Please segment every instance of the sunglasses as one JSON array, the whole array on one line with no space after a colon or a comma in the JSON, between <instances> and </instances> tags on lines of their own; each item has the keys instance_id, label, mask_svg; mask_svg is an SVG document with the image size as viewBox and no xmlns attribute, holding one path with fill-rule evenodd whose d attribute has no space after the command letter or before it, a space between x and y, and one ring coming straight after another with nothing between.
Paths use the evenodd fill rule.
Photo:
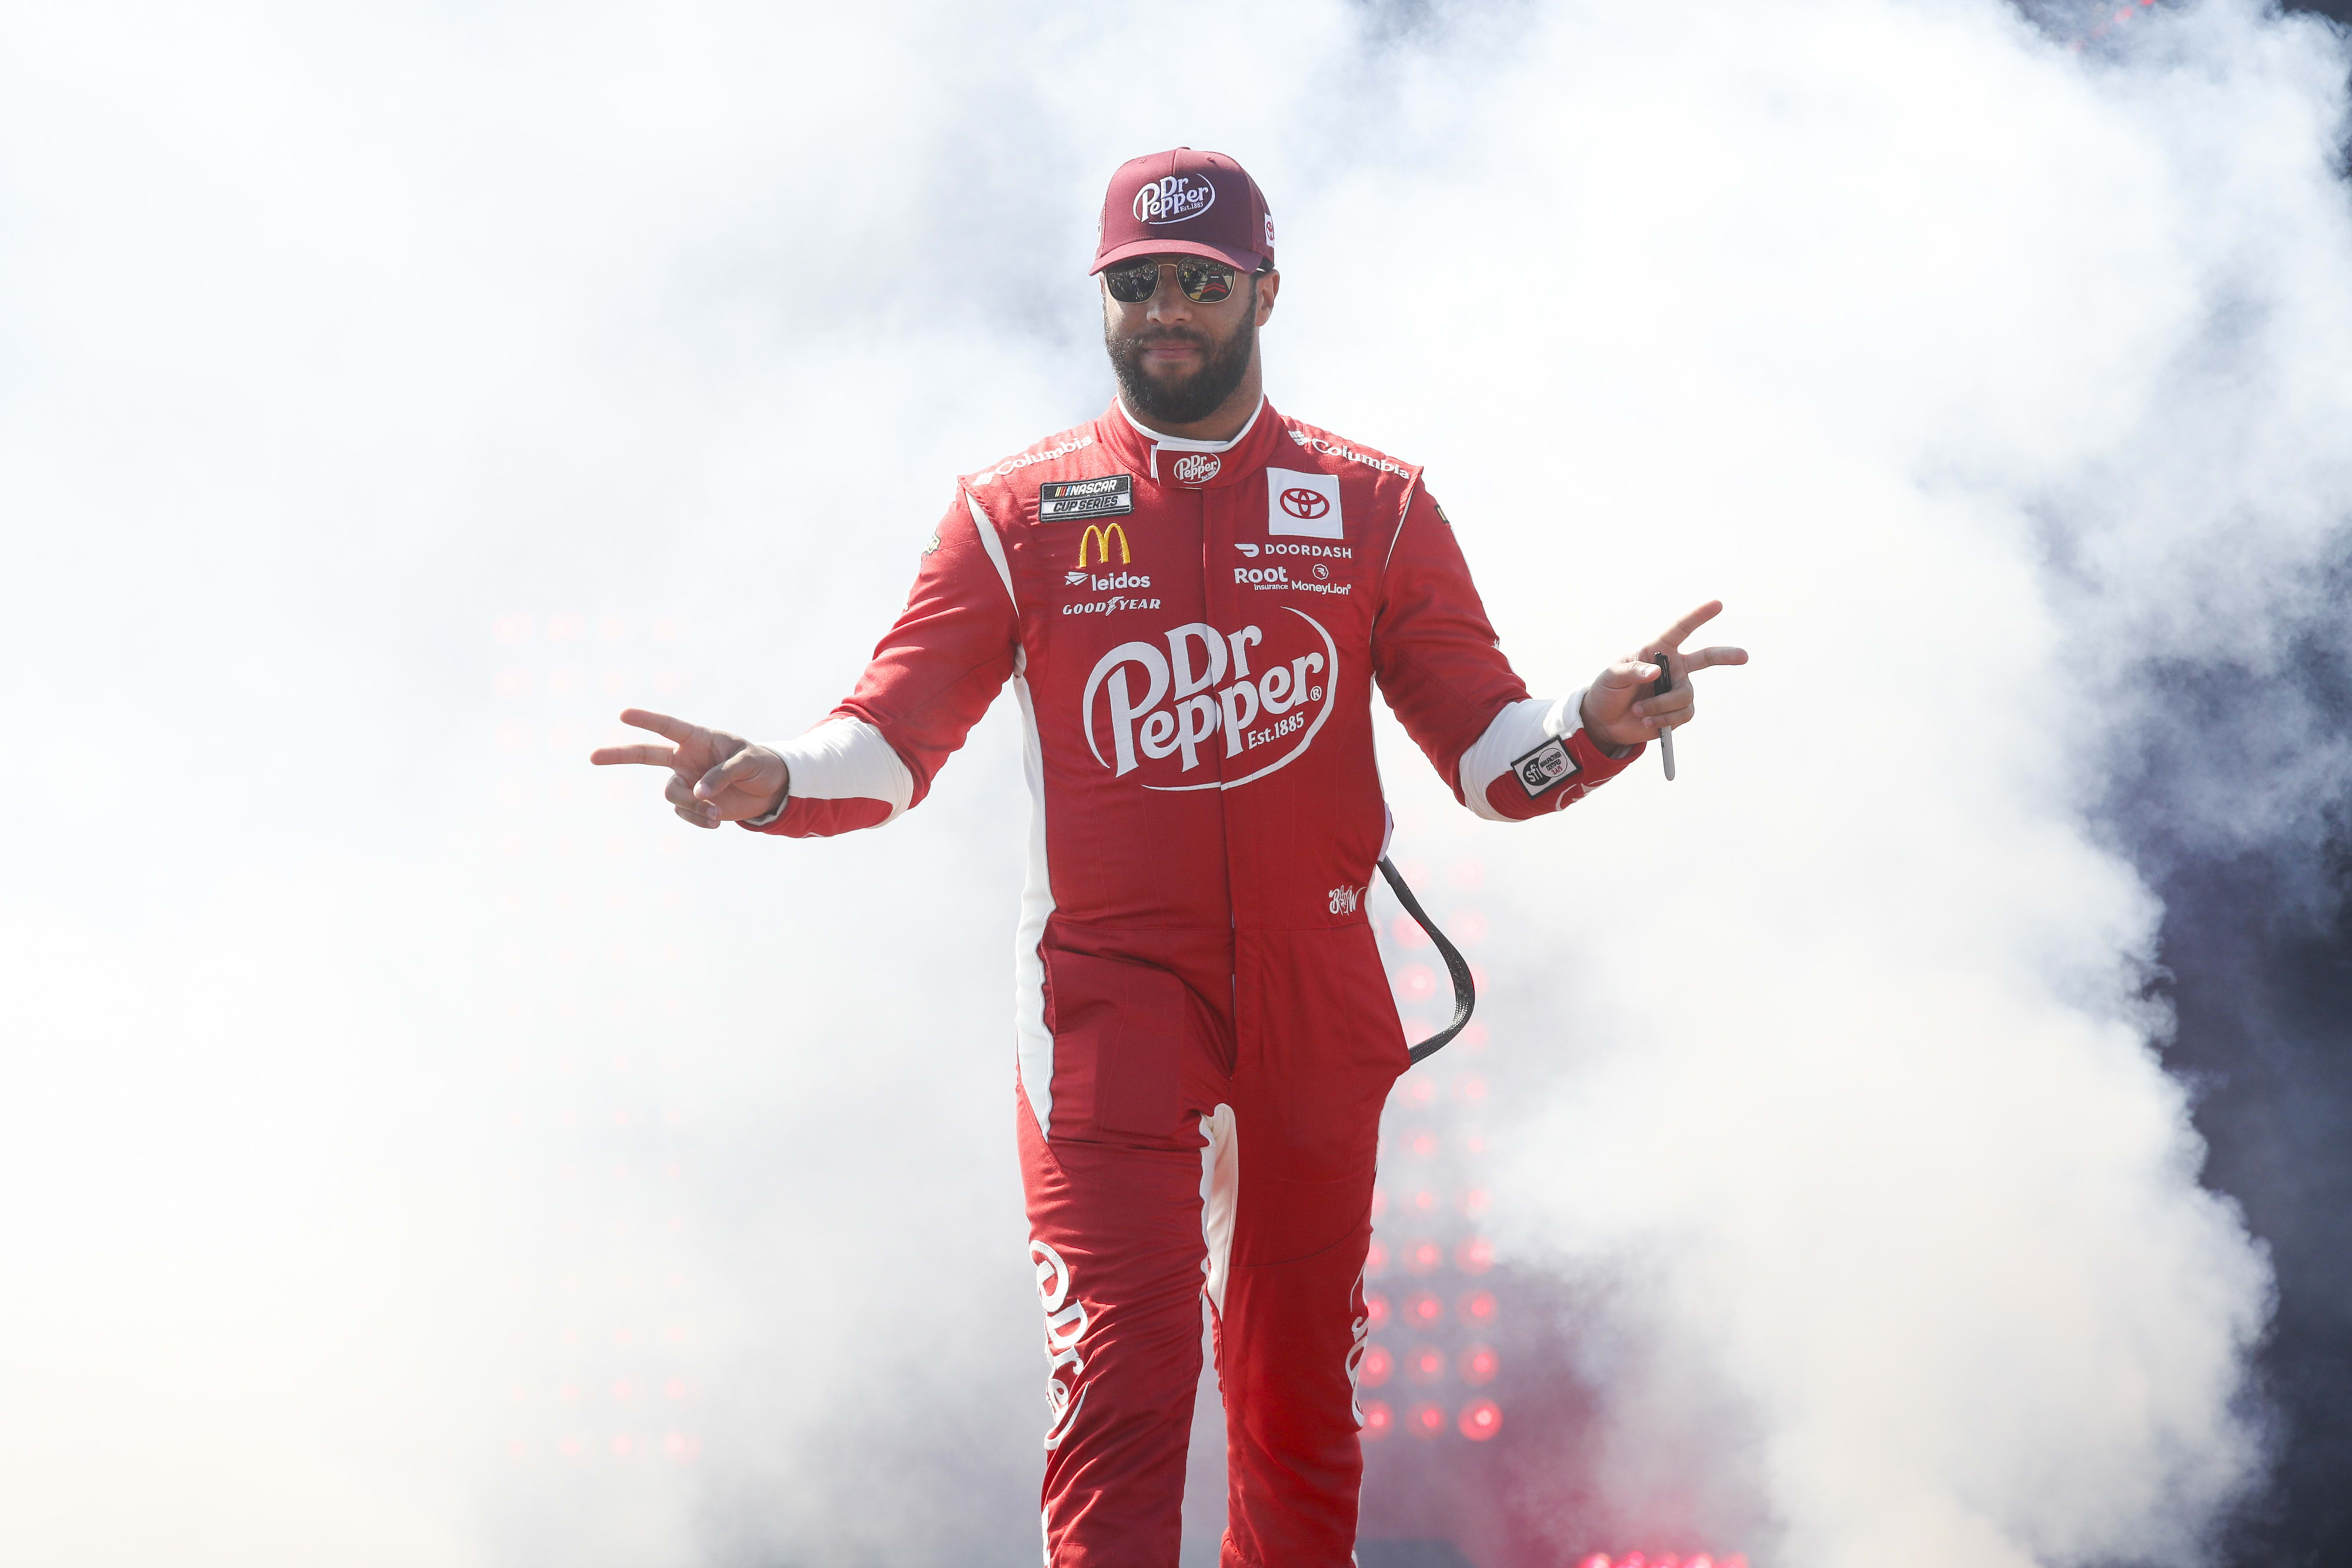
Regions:
<instances>
[{"instance_id":1,"label":"sunglasses","mask_svg":"<svg viewBox=\"0 0 2352 1568\"><path fill-rule=\"evenodd\" d=\"M1228 299L1234 289L1238 269L1228 265L1201 257L1185 256L1170 263L1144 258L1104 268L1101 276L1112 298L1131 305L1148 302L1158 289L1162 267L1173 265L1179 287L1186 298L1196 304L1213 304Z\"/></svg>"}]
</instances>

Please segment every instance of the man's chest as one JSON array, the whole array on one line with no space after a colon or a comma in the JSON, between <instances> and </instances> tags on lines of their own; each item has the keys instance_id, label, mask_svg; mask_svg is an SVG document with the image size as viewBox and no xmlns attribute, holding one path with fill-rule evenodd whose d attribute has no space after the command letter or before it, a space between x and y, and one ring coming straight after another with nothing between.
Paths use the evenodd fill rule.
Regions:
<instances>
[{"instance_id":1,"label":"man's chest","mask_svg":"<svg viewBox=\"0 0 2352 1568\"><path fill-rule=\"evenodd\" d=\"M1360 510L1330 475L1265 469L1200 488L1152 484L1142 476L1111 473L1039 481L1008 538L1027 677L1039 707L1039 724L1118 779L1133 775L1152 789L1229 788L1297 754L1341 702L1364 703L1380 560Z\"/></svg>"}]
</instances>

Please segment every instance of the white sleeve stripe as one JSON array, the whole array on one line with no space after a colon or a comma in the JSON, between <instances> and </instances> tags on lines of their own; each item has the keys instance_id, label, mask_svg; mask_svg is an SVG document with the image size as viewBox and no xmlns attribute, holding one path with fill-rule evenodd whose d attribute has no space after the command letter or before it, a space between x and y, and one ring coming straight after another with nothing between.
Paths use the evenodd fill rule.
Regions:
<instances>
[{"instance_id":1,"label":"white sleeve stripe","mask_svg":"<svg viewBox=\"0 0 2352 1568\"><path fill-rule=\"evenodd\" d=\"M908 809L914 784L908 768L877 728L863 720L836 716L776 749L790 768L789 799L817 800L871 799L889 804L891 821Z\"/></svg>"},{"instance_id":2,"label":"white sleeve stripe","mask_svg":"<svg viewBox=\"0 0 2352 1568\"><path fill-rule=\"evenodd\" d=\"M991 519L974 497L967 490L964 497L982 542L1016 610L1018 603L1001 539Z\"/></svg>"},{"instance_id":3,"label":"white sleeve stripe","mask_svg":"<svg viewBox=\"0 0 2352 1568\"><path fill-rule=\"evenodd\" d=\"M1458 773L1464 801L1475 814L1489 821L1507 821L1487 801L1487 788L1519 758L1551 738L1564 738L1578 727L1583 694L1581 689L1559 699L1530 698L1507 705L1458 762Z\"/></svg>"}]
</instances>

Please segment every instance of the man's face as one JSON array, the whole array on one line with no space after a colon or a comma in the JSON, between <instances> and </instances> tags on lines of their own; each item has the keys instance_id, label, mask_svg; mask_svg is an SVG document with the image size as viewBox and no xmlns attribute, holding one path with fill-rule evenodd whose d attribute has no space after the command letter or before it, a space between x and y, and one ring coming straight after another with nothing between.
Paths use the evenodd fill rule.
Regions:
<instances>
[{"instance_id":1,"label":"man's face","mask_svg":"<svg viewBox=\"0 0 2352 1568\"><path fill-rule=\"evenodd\" d=\"M1199 304L1187 298L1175 275L1178 256L1151 258L1160 266L1159 285L1150 298L1139 304L1123 304L1103 287L1106 346L1124 398L1131 411L1145 421L1162 425L1183 425L1209 417L1232 394L1248 371L1255 349L1255 328L1271 308L1276 274L1238 274L1226 299Z\"/></svg>"}]
</instances>

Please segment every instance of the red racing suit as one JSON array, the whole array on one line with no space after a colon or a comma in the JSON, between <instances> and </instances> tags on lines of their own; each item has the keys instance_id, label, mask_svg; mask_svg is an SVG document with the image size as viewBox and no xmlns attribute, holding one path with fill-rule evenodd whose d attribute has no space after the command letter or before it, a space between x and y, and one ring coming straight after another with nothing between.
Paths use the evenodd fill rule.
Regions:
<instances>
[{"instance_id":1,"label":"red racing suit","mask_svg":"<svg viewBox=\"0 0 2352 1568\"><path fill-rule=\"evenodd\" d=\"M1118 405L966 479L928 547L907 606L849 697L821 725L785 747L791 795L762 831L803 837L879 825L914 805L1008 680L1020 704L1034 814L1015 960L1018 1137L1050 1365L1043 1524L1048 1568L1173 1568L1205 1294L1228 1422L1228 1568L1336 1568L1351 1561L1360 1466L1354 1378L1367 1333L1362 1288L1380 1113L1407 1051L1364 903L1387 831L1369 706L1373 683L1459 799L1485 818L1518 821L1565 807L1639 755L1607 756L1580 727L1580 695L1532 700L1499 651L1450 526L1412 467L1261 407L1232 443L1185 442L1143 431Z\"/></svg>"}]
</instances>

